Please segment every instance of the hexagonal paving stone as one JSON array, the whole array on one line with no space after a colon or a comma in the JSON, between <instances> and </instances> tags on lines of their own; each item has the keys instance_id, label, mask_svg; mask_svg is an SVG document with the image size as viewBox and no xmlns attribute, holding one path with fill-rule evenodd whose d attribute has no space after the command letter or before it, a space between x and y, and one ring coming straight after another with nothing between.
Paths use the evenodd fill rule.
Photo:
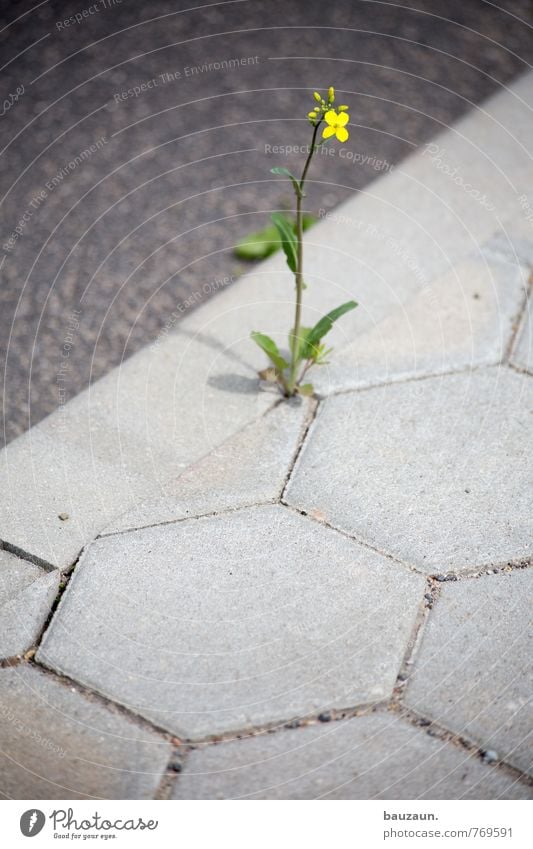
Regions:
<instances>
[{"instance_id":1,"label":"hexagonal paving stone","mask_svg":"<svg viewBox=\"0 0 533 849\"><path fill-rule=\"evenodd\" d=\"M533 381L526 375L520 375L507 368L492 368L467 374L443 376L334 397L323 402L285 494L287 502L308 512L319 511L330 523L431 574L523 558L533 551L530 466L529 461L533 398Z\"/></svg>"},{"instance_id":2,"label":"hexagonal paving stone","mask_svg":"<svg viewBox=\"0 0 533 849\"><path fill-rule=\"evenodd\" d=\"M22 665L0 671L0 792L4 798L25 799L81 799L85 798L134 799L152 798L168 762L171 748L162 737L133 723L123 716L37 669Z\"/></svg>"},{"instance_id":3,"label":"hexagonal paving stone","mask_svg":"<svg viewBox=\"0 0 533 849\"><path fill-rule=\"evenodd\" d=\"M473 259L465 260L421 290L406 303L399 303L383 318L364 331L356 334L348 345L336 351L327 368L316 370L313 381L318 392L325 395L338 391L391 382L407 378L442 373L474 366L496 364L503 359L512 335L512 330L523 304L528 271L519 265L481 255Z\"/></svg>"},{"instance_id":4,"label":"hexagonal paving stone","mask_svg":"<svg viewBox=\"0 0 533 849\"><path fill-rule=\"evenodd\" d=\"M15 556L4 550L0 550L0 660L22 654L35 643L44 625L58 591L60 575L57 571L47 573L39 567Z\"/></svg>"},{"instance_id":5,"label":"hexagonal paving stone","mask_svg":"<svg viewBox=\"0 0 533 849\"><path fill-rule=\"evenodd\" d=\"M533 768L533 713L530 691L533 651L533 635L531 629L531 600L533 592L533 569L495 575L488 575L454 584L447 584L429 619L407 691L406 701L413 709L430 717L454 731L473 740L482 748L495 751L501 757L526 773Z\"/></svg>"},{"instance_id":6,"label":"hexagonal paving stone","mask_svg":"<svg viewBox=\"0 0 533 849\"><path fill-rule=\"evenodd\" d=\"M390 696L413 626L424 588L423 578L354 543L338 533L282 507L269 505L99 539L80 561L37 657L40 661L75 677L183 737L198 738L317 712L324 709L380 701Z\"/></svg>"},{"instance_id":7,"label":"hexagonal paving stone","mask_svg":"<svg viewBox=\"0 0 533 849\"><path fill-rule=\"evenodd\" d=\"M503 770L486 765L476 756L463 749L431 736L394 715L389 713L362 716L347 720L257 736L198 748L187 756L183 770L176 782L173 799L223 799L236 798L271 799L483 799L506 798L524 799L530 796L529 789Z\"/></svg>"}]
</instances>

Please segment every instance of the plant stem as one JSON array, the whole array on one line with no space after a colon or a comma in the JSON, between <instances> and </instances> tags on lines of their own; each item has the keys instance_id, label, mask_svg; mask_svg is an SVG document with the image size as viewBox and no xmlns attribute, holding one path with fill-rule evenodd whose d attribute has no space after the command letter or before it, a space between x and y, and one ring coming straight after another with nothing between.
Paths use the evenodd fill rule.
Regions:
<instances>
[{"instance_id":1,"label":"plant stem","mask_svg":"<svg viewBox=\"0 0 533 849\"><path fill-rule=\"evenodd\" d=\"M291 344L291 356L290 373L288 383L288 395L294 395L296 385L296 375L298 364L298 351L300 339L303 287L303 219L302 210L303 188L312 157L315 151L315 145L317 133L321 121L318 121L314 127L310 149L299 183L298 189L295 188L296 196L296 228L297 250L297 259L295 276L296 290L295 315Z\"/></svg>"}]
</instances>

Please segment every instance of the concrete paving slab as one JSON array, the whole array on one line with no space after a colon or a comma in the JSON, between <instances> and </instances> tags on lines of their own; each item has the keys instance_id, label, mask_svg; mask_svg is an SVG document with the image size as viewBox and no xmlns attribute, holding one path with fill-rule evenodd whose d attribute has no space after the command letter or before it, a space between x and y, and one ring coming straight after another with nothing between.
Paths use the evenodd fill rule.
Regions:
<instances>
[{"instance_id":1,"label":"concrete paving slab","mask_svg":"<svg viewBox=\"0 0 533 849\"><path fill-rule=\"evenodd\" d=\"M528 377L506 368L495 368L459 375L449 375L332 397L323 403L297 463L285 496L288 503L308 512L319 511L331 524L415 566L426 573L459 572L530 556L532 548L528 431L533 400L533 385Z\"/></svg>"},{"instance_id":2,"label":"concrete paving slab","mask_svg":"<svg viewBox=\"0 0 533 849\"><path fill-rule=\"evenodd\" d=\"M122 472L119 466L101 461L80 445L70 445L65 441L50 436L37 426L7 446L0 457L0 471L5 482L4 497L0 506L0 538L30 558L63 569L70 567L85 544L92 539L109 521L110 516L122 513L149 491L149 483L137 475Z\"/></svg>"},{"instance_id":3,"label":"concrete paving slab","mask_svg":"<svg viewBox=\"0 0 533 849\"><path fill-rule=\"evenodd\" d=\"M512 364L519 368L533 373L533 328L532 307L530 300L526 305L513 350L511 354L511 360Z\"/></svg>"},{"instance_id":4,"label":"concrete paving slab","mask_svg":"<svg viewBox=\"0 0 533 849\"><path fill-rule=\"evenodd\" d=\"M48 572L5 551L0 550L0 659L11 658L22 654L34 645L42 630L58 592L60 576L58 571Z\"/></svg>"},{"instance_id":5,"label":"concrete paving slab","mask_svg":"<svg viewBox=\"0 0 533 849\"><path fill-rule=\"evenodd\" d=\"M120 466L127 473L146 480L145 496L161 492L164 484L273 405L278 396L258 391L259 379L253 369L228 347L224 349L210 340L204 341L201 334L184 334L163 335L159 343L138 353L67 405L65 409L49 417L39 426L44 433L61 439L62 444L85 447L97 461Z\"/></svg>"},{"instance_id":6,"label":"concrete paving slab","mask_svg":"<svg viewBox=\"0 0 533 849\"><path fill-rule=\"evenodd\" d=\"M206 746L191 752L175 785L173 799L492 799L499 798L524 799L529 797L528 788L503 771L486 765L478 757L459 747L431 736L426 731L411 725L391 713L360 716L352 719L311 726Z\"/></svg>"},{"instance_id":7,"label":"concrete paving slab","mask_svg":"<svg viewBox=\"0 0 533 849\"><path fill-rule=\"evenodd\" d=\"M311 411L311 403L295 398L292 402L283 402L225 442L177 478L164 485L166 496L143 504L121 517L105 529L105 533L117 532L260 503L273 502L279 499Z\"/></svg>"},{"instance_id":8,"label":"concrete paving slab","mask_svg":"<svg viewBox=\"0 0 533 849\"><path fill-rule=\"evenodd\" d=\"M199 738L357 704L381 701L390 697L425 588L422 577L397 566L329 529L280 506L266 506L103 538L90 547L78 566L37 655L41 663L66 673L182 737Z\"/></svg>"},{"instance_id":9,"label":"concrete paving slab","mask_svg":"<svg viewBox=\"0 0 533 849\"><path fill-rule=\"evenodd\" d=\"M147 348L6 448L0 456L0 463L7 482L6 497L0 508L0 538L31 557L63 569L71 565L84 545L91 541L112 519L142 501L153 499L164 493L163 484L274 405L278 396L258 391L259 381L252 368L244 366L237 355L184 336L167 338L153 351Z\"/></svg>"},{"instance_id":10,"label":"concrete paving slab","mask_svg":"<svg viewBox=\"0 0 533 849\"><path fill-rule=\"evenodd\" d=\"M305 269L307 284L304 323L314 322L328 309L354 297L360 308L343 317L328 338L337 350L385 318L387 314L410 300L424 287L453 270L462 260L483 258L483 245L501 229L501 222L523 215L523 208L512 181L521 186L533 180L533 166L527 152L531 130L531 81L527 74L514 82L511 90L486 102L415 154L405 159L394 171L374 182L369 188L339 205L334 211L322 210L321 223L306 234ZM276 255L180 323L180 330L202 329L221 344L235 343L245 327L262 330L275 338L280 345L287 337L287 314L292 302L291 276L282 257Z\"/></svg>"},{"instance_id":11,"label":"concrete paving slab","mask_svg":"<svg viewBox=\"0 0 533 849\"><path fill-rule=\"evenodd\" d=\"M0 791L4 797L18 799L145 799L153 797L170 756L170 746L164 739L95 701L83 696L74 689L31 667L18 666L0 670Z\"/></svg>"},{"instance_id":12,"label":"concrete paving slab","mask_svg":"<svg viewBox=\"0 0 533 849\"><path fill-rule=\"evenodd\" d=\"M501 256L505 256L516 265L520 264L529 268L533 268L533 205L526 195L522 194L518 198L518 211L503 221L501 225L488 242L487 247L490 251Z\"/></svg>"},{"instance_id":13,"label":"concrete paving slab","mask_svg":"<svg viewBox=\"0 0 533 849\"><path fill-rule=\"evenodd\" d=\"M461 259L477 256L481 247L501 226L501 222L525 213L512 185L527 183L532 165L526 153L531 132L529 76L517 80L509 91L490 100L437 139L430 148L409 159L369 189L346 202L308 233L305 321L310 322L341 301L354 297L361 306L336 325L330 338L337 351L383 321L388 314L413 299L422 288L454 268ZM126 480L125 488L137 490L132 504L161 495L161 486L265 411L272 402L268 393L257 393L256 371L264 365L264 357L249 340L250 330L259 328L286 343L293 296L291 278L279 254L179 323L179 332L165 327L155 351L144 351L130 359L78 400L42 424L43 434L59 436L67 453L81 445L93 462L111 462ZM33 555L66 566L102 526L82 505L94 501L93 495L77 504L80 520L75 542L66 547L64 529L55 526L53 517L30 517L31 534L20 526L21 503L11 487L11 503L0 517L0 537ZM65 499L65 485L58 491L56 471L49 469L46 449L38 461L34 444L34 470L40 486L58 500ZM122 497L108 507L105 524L126 510L131 501ZM468 177L475 198L463 181L450 177L450 169ZM16 445L8 460L11 464L22 443ZM512 140L506 127L513 126Z\"/></svg>"},{"instance_id":14,"label":"concrete paving slab","mask_svg":"<svg viewBox=\"0 0 533 849\"><path fill-rule=\"evenodd\" d=\"M523 305L529 271L525 267L480 256L460 263L454 269L422 289L412 299L390 311L384 318L339 351L333 353L329 366L308 373L320 395L404 379L499 363L506 354L514 327Z\"/></svg>"},{"instance_id":15,"label":"concrete paving slab","mask_svg":"<svg viewBox=\"0 0 533 849\"><path fill-rule=\"evenodd\" d=\"M446 584L428 622L407 689L406 703L414 709L472 740L483 749L492 751L524 772L533 772L533 741L531 731L533 720L530 687L533 651L533 635L531 629L531 598L533 587L533 570L525 569L506 574L489 575L455 584Z\"/></svg>"}]
</instances>

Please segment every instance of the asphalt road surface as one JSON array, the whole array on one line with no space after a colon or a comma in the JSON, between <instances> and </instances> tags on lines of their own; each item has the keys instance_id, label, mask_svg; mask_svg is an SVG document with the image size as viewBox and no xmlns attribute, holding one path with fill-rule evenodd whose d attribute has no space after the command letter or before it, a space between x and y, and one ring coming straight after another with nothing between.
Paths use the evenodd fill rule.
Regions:
<instances>
[{"instance_id":1,"label":"asphalt road surface","mask_svg":"<svg viewBox=\"0 0 533 849\"><path fill-rule=\"evenodd\" d=\"M307 144L310 129L305 120L313 90L333 84L351 108L351 136L344 155L315 165L306 200L308 211L331 207L370 183L473 106L529 68L533 55L533 8L528 0L491 3L480 0L403 0L402 5L372 0L236 0L200 5L200 1L77 0L73 2L4 2L2 8L1 197L1 290L0 329L3 384L3 441L11 440L153 338L187 297L195 305L244 269L232 254L236 240L268 222L269 210L282 207L291 200L287 187L268 172L274 164L300 169L302 156L273 154L271 146ZM57 381L66 349L69 366L67 381Z\"/></svg>"}]
</instances>

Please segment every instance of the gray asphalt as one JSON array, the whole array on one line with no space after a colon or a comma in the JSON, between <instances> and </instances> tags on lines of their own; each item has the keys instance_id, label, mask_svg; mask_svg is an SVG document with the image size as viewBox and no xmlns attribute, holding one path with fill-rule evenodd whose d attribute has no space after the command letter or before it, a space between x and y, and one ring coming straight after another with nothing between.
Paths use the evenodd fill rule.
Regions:
<instances>
[{"instance_id":1,"label":"gray asphalt","mask_svg":"<svg viewBox=\"0 0 533 849\"><path fill-rule=\"evenodd\" d=\"M312 90L334 84L351 108L352 132L346 149L365 164L337 156L316 167L306 200L308 211L332 207L376 178L480 101L529 68L533 58L533 8L528 0L492 4L481 0L406 0L401 6L370 0L268 0L235 0L202 6L194 0L143 3L126 0L28 3L2 2L2 82L0 179L2 196L0 326L3 385L3 441L11 440L153 338L191 293L194 305L219 288L217 281L240 274L244 266L232 254L237 239L267 222L269 210L280 208L292 200L285 185L272 179L268 169L275 164L301 168L301 157L268 154L268 145L306 144L309 130L304 118Z\"/></svg>"}]
</instances>

